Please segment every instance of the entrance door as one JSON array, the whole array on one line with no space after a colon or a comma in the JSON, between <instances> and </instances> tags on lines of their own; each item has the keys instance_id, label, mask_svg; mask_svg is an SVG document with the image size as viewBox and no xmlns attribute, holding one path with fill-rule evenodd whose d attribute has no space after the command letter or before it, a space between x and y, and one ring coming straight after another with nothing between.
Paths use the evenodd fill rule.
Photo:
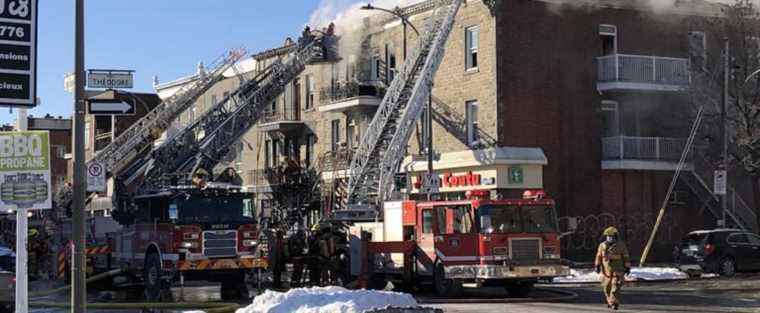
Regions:
<instances>
[{"instance_id":1,"label":"entrance door","mask_svg":"<svg viewBox=\"0 0 760 313\"><path fill-rule=\"evenodd\" d=\"M436 257L446 265L471 264L474 262L479 262L479 257L477 251L478 236L475 225L473 212L470 205L462 205L458 206L443 206L435 208L436 234L434 242Z\"/></svg>"}]
</instances>

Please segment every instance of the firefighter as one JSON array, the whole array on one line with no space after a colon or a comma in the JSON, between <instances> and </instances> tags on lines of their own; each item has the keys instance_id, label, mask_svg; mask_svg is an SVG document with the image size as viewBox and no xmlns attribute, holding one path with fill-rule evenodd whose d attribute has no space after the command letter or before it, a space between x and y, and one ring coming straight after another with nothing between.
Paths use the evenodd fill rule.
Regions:
<instances>
[{"instance_id":1,"label":"firefighter","mask_svg":"<svg viewBox=\"0 0 760 313\"><path fill-rule=\"evenodd\" d=\"M305 253L306 247L306 234L303 228L299 226L298 231L289 238L288 242L290 254L290 258L293 265L293 274L291 278L291 287L296 287L300 286L304 269L304 265L306 257Z\"/></svg>"},{"instance_id":2,"label":"firefighter","mask_svg":"<svg viewBox=\"0 0 760 313\"><path fill-rule=\"evenodd\" d=\"M599 246L595 260L596 272L602 275L602 287L608 308L618 310L621 289L626 275L630 274L630 259L628 250L624 242L620 241L618 230L614 227L610 226L603 231L604 240Z\"/></svg>"}]
</instances>

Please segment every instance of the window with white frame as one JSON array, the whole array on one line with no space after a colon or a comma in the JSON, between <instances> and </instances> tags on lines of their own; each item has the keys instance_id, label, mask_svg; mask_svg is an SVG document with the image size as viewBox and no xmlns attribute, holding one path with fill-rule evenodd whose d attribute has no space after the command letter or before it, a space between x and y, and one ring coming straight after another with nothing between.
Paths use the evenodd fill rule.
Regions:
<instances>
[{"instance_id":1,"label":"window with white frame","mask_svg":"<svg viewBox=\"0 0 760 313\"><path fill-rule=\"evenodd\" d=\"M472 100L465 103L466 115L466 129L468 145L472 147L478 143L479 139L478 135L479 123L478 118L479 104L476 100Z\"/></svg>"},{"instance_id":2,"label":"window with white frame","mask_svg":"<svg viewBox=\"0 0 760 313\"><path fill-rule=\"evenodd\" d=\"M607 24L599 24L599 32L600 38L602 42L602 55L611 55L617 53L617 28L615 25Z\"/></svg>"},{"instance_id":3,"label":"window with white frame","mask_svg":"<svg viewBox=\"0 0 760 313\"><path fill-rule=\"evenodd\" d=\"M465 29L465 38L466 70L470 70L477 69L479 64L478 60L479 32L479 26L472 26Z\"/></svg>"},{"instance_id":4,"label":"window with white frame","mask_svg":"<svg viewBox=\"0 0 760 313\"><path fill-rule=\"evenodd\" d=\"M305 85L306 91L305 89L306 98L305 109L309 109L313 108L314 104L315 96L315 91L314 80L311 75L306 75L305 78Z\"/></svg>"},{"instance_id":5,"label":"window with white frame","mask_svg":"<svg viewBox=\"0 0 760 313\"><path fill-rule=\"evenodd\" d=\"M340 120L335 119L331 123L331 151L337 151L339 147L340 143Z\"/></svg>"}]
</instances>

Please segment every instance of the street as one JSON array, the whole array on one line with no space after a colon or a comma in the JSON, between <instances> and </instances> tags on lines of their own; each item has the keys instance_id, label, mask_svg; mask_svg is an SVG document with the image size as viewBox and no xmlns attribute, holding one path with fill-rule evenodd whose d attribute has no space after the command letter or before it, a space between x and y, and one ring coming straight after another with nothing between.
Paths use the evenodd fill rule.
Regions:
<instances>
[{"instance_id":1,"label":"street","mask_svg":"<svg viewBox=\"0 0 760 313\"><path fill-rule=\"evenodd\" d=\"M620 311L627 312L760 312L760 275L738 277L731 279L713 279L631 284L625 286ZM447 313L480 312L485 313L521 312L528 313L559 312L607 312L611 311L603 304L601 292L595 283L585 285L571 285L559 286L560 289L574 292L578 294L578 298L570 301L558 303L544 303L540 302L530 303L472 304L453 304L433 305L434 307L441 308ZM556 284L550 288L557 288Z\"/></svg>"}]
</instances>

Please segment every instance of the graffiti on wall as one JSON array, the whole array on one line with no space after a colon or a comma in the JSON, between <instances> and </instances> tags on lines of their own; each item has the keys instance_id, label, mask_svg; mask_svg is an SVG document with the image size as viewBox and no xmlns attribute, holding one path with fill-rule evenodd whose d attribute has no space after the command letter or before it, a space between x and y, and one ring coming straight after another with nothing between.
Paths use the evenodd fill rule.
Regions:
<instances>
[{"instance_id":1,"label":"graffiti on wall","mask_svg":"<svg viewBox=\"0 0 760 313\"><path fill-rule=\"evenodd\" d=\"M644 245L649 238L656 219L656 214L648 210L631 211L624 215L618 215L608 212L583 216L575 216L577 223L577 230L571 235L566 237L569 249L579 251L592 251L596 249L600 241L601 235L604 229L609 226L614 226L618 228L621 233L621 237L628 242L630 247L639 247ZM679 226L676 220L670 216L666 214L663 219L656 238L660 242L673 243L679 240L681 234L678 233Z\"/></svg>"}]
</instances>

